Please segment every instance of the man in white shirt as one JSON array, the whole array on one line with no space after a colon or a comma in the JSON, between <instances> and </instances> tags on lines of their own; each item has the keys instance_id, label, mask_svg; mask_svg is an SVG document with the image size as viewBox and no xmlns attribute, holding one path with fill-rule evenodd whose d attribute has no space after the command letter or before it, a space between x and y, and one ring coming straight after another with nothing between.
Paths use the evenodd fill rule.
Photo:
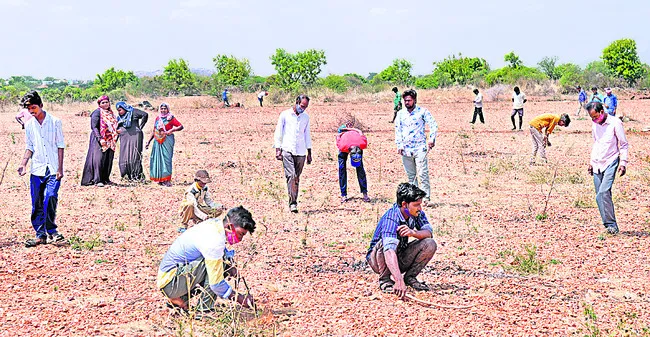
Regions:
<instances>
[{"instance_id":1,"label":"man in white shirt","mask_svg":"<svg viewBox=\"0 0 650 337\"><path fill-rule=\"evenodd\" d=\"M276 127L274 139L274 146L276 150L276 159L283 161L283 165L288 187L289 201L290 212L298 213L297 206L297 201L299 189L299 181L305 162L310 165L312 160L310 128L309 127L309 117L305 111L308 107L310 98L305 95L301 95L296 98L295 105L290 109L286 110L281 113Z\"/></svg>"},{"instance_id":2,"label":"man in white shirt","mask_svg":"<svg viewBox=\"0 0 650 337\"><path fill-rule=\"evenodd\" d=\"M479 91L478 89L474 89L473 91L476 96L473 102L474 104L474 111L473 118L471 123L474 124L476 121L477 115L479 116L481 123L485 124L484 123L484 119L482 110L483 104L483 96Z\"/></svg>"},{"instance_id":3,"label":"man in white shirt","mask_svg":"<svg viewBox=\"0 0 650 337\"><path fill-rule=\"evenodd\" d=\"M596 194L596 200L603 223L608 233L613 234L617 234L619 230L616 220L611 190L615 177L617 169L621 176L625 175L628 158L628 143L626 138L621 120L607 114L601 102L591 102L587 104L586 109L593 122L592 127L592 135L594 140L594 144L592 148L590 163L588 169L589 174L593 175Z\"/></svg>"},{"instance_id":4,"label":"man in white shirt","mask_svg":"<svg viewBox=\"0 0 650 337\"><path fill-rule=\"evenodd\" d=\"M59 242L64 240L64 236L58 233L55 221L58 198L58 193L63 175L63 161L65 144L62 129L62 124L60 120L42 109L43 105L39 94L35 90L25 94L21 101L22 106L28 110L34 118L30 119L25 126L26 151L17 173L21 176L26 174L26 166L30 158L32 159L30 170L30 186L32 202L32 210L31 221L36 234L36 239L30 239L25 242L25 247L32 247L49 242Z\"/></svg>"},{"instance_id":5,"label":"man in white shirt","mask_svg":"<svg viewBox=\"0 0 650 337\"><path fill-rule=\"evenodd\" d=\"M263 100L265 96L268 96L268 92L266 91L260 91L262 92L258 93L257 97L260 104L260 107L263 107Z\"/></svg>"},{"instance_id":6,"label":"man in white shirt","mask_svg":"<svg viewBox=\"0 0 650 337\"><path fill-rule=\"evenodd\" d=\"M518 114L519 116L519 130L521 131L522 129L524 109L524 105L527 101L526 97L525 97L524 93L521 93L519 87L515 85L514 89L514 93L512 98L513 106L513 110L511 115L511 119L513 126L513 130L517 130L515 122L515 115Z\"/></svg>"}]
</instances>

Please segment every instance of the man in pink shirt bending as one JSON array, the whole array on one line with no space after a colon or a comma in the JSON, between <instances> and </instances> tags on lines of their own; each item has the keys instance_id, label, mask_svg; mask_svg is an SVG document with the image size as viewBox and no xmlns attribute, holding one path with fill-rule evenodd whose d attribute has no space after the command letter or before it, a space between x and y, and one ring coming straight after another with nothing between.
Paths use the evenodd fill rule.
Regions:
<instances>
[{"instance_id":1,"label":"man in pink shirt bending","mask_svg":"<svg viewBox=\"0 0 650 337\"><path fill-rule=\"evenodd\" d=\"M625 175L628 158L628 145L621 120L607 114L604 110L602 103L598 102L590 102L585 108L593 121L592 132L594 143L591 154L591 158L588 170L589 174L594 177L594 181L596 193L596 200L604 226L606 227L608 233L613 235L618 233L619 229L616 221L613 201L611 191L617 169L621 176Z\"/></svg>"}]
</instances>

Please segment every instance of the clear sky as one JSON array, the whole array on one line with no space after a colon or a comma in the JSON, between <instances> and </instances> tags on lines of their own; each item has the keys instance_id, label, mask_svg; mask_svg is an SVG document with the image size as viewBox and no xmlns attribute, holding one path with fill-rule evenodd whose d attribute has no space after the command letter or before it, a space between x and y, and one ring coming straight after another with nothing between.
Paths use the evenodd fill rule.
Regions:
<instances>
[{"instance_id":1,"label":"clear sky","mask_svg":"<svg viewBox=\"0 0 650 337\"><path fill-rule=\"evenodd\" d=\"M514 50L526 65L535 65L543 56L558 56L561 62L572 62L583 66L599 57L610 42L622 38L636 39L638 52L643 62L650 63L650 0L588 1L565 0L523 1L488 0L436 1L330 0L326 1L252 0L167 0L155 1L128 0L99 1L85 0L0 0L0 20L4 28L0 38L0 78L13 75L52 76L60 78L91 79L111 66L124 70L151 71L163 68L171 58L184 58L195 68L213 68L212 58L218 54L228 54L249 59L255 73L264 76L275 73L268 57L279 47L292 52L313 48L325 50L328 63L322 74L355 72L364 75L382 70L396 58L405 58L414 63L414 74L427 74L433 69L432 63L454 53L485 58L494 69L503 66L503 55Z\"/></svg>"}]
</instances>

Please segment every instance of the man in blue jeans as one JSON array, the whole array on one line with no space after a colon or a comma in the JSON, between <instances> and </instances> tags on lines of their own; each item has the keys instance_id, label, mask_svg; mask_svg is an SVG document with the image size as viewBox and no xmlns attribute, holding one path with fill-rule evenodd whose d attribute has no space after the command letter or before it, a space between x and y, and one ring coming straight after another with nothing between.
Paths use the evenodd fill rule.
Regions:
<instances>
[{"instance_id":1,"label":"man in blue jeans","mask_svg":"<svg viewBox=\"0 0 650 337\"><path fill-rule=\"evenodd\" d=\"M32 202L32 210L31 221L36 234L36 239L30 239L25 242L25 247L32 247L50 242L59 242L64 240L64 236L58 233L55 221L58 198L58 193L63 175L63 162L65 145L61 120L42 109L43 103L37 91L32 91L25 94L21 101L22 106L27 109L34 118L25 123L25 136L26 150L20 166L17 171L20 176L25 175L28 161L32 159L30 170L30 186Z\"/></svg>"},{"instance_id":2,"label":"man in blue jeans","mask_svg":"<svg viewBox=\"0 0 650 337\"><path fill-rule=\"evenodd\" d=\"M611 191L617 169L621 176L625 175L628 158L628 145L621 120L607 114L604 110L603 105L599 102L592 102L586 105L586 109L593 122L592 127L592 132L594 143L592 150L590 163L588 169L589 174L593 175L596 194L596 200L603 223L608 233L613 234L617 234L619 230L615 216L614 204L613 204Z\"/></svg>"},{"instance_id":3,"label":"man in blue jeans","mask_svg":"<svg viewBox=\"0 0 650 337\"><path fill-rule=\"evenodd\" d=\"M230 105L228 98L228 90L226 87L222 93L222 99L226 107L229 107Z\"/></svg>"},{"instance_id":4,"label":"man in blue jeans","mask_svg":"<svg viewBox=\"0 0 650 337\"><path fill-rule=\"evenodd\" d=\"M369 202L366 173L363 164L363 151L367 146L367 139L360 129L353 128L349 128L344 123L338 130L339 134L337 135L336 142L339 152L338 159L339 177L339 181L341 192L341 203L347 202L347 159L349 154L351 160L351 166L355 167L360 188L364 196L362 201Z\"/></svg>"}]
</instances>

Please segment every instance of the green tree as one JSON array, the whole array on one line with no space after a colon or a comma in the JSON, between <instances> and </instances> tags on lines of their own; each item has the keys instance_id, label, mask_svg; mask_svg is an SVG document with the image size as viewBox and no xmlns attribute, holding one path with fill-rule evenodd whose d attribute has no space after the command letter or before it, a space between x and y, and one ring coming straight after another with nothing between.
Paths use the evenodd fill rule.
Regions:
<instances>
[{"instance_id":1,"label":"green tree","mask_svg":"<svg viewBox=\"0 0 650 337\"><path fill-rule=\"evenodd\" d=\"M622 39L613 42L603 50L602 60L616 75L623 78L631 85L644 76L644 70L636 49L636 42L632 39Z\"/></svg>"},{"instance_id":2,"label":"green tree","mask_svg":"<svg viewBox=\"0 0 650 337\"><path fill-rule=\"evenodd\" d=\"M196 80L195 74L191 72L189 65L184 59L181 58L177 60L175 59L170 60L167 66L165 67L162 75L163 85L168 94L172 94L177 95L177 94L188 95L194 94L195 90Z\"/></svg>"},{"instance_id":3,"label":"green tree","mask_svg":"<svg viewBox=\"0 0 650 337\"><path fill-rule=\"evenodd\" d=\"M520 59L513 51L512 51L504 56L504 61L509 63L509 67L517 69L523 66L523 62Z\"/></svg>"},{"instance_id":4,"label":"green tree","mask_svg":"<svg viewBox=\"0 0 650 337\"><path fill-rule=\"evenodd\" d=\"M349 86L349 83L344 76L332 74L322 79L322 85L327 88L339 93L343 93L347 91Z\"/></svg>"},{"instance_id":5,"label":"green tree","mask_svg":"<svg viewBox=\"0 0 650 337\"><path fill-rule=\"evenodd\" d=\"M547 57L549 56L542 58L542 60L538 62L538 68L544 73L551 79L553 80L557 80L559 79L561 75L559 73L556 68L557 60L558 62L558 58L557 56Z\"/></svg>"},{"instance_id":6,"label":"green tree","mask_svg":"<svg viewBox=\"0 0 650 337\"><path fill-rule=\"evenodd\" d=\"M392 64L385 69L377 75L374 79L377 79L394 84L407 85L411 85L414 81L414 77L411 75L412 63L404 59L395 59Z\"/></svg>"},{"instance_id":7,"label":"green tree","mask_svg":"<svg viewBox=\"0 0 650 337\"><path fill-rule=\"evenodd\" d=\"M215 75L217 82L229 86L241 86L251 76L252 72L250 64L248 59L238 59L233 56L221 55L217 55L213 60L217 72Z\"/></svg>"},{"instance_id":8,"label":"green tree","mask_svg":"<svg viewBox=\"0 0 650 337\"><path fill-rule=\"evenodd\" d=\"M570 63L564 63L566 64L561 64L556 67L556 71L559 76L559 83L562 88L564 92L569 92L573 90L576 85L584 84L585 82L583 77L581 68L577 65Z\"/></svg>"},{"instance_id":9,"label":"green tree","mask_svg":"<svg viewBox=\"0 0 650 337\"><path fill-rule=\"evenodd\" d=\"M277 73L276 83L283 89L293 90L297 90L302 86L312 85L316 82L321 71L321 67L327 63L324 51L312 49L293 54L289 53L285 50L280 48L276 50L276 53L270 57Z\"/></svg>"},{"instance_id":10,"label":"green tree","mask_svg":"<svg viewBox=\"0 0 650 337\"><path fill-rule=\"evenodd\" d=\"M457 55L452 55L439 62L434 62L433 78L438 86L455 85L465 85L478 73L486 74L489 70L489 66L486 60L479 58L473 58L463 57L462 54ZM427 79L427 85L434 83Z\"/></svg>"},{"instance_id":11,"label":"green tree","mask_svg":"<svg viewBox=\"0 0 650 337\"><path fill-rule=\"evenodd\" d=\"M96 74L97 78L95 81L95 85L97 85L102 91L107 92L117 89L121 89L126 87L128 83L137 82L138 78L131 71L127 72L121 70L117 70L113 67L111 67L102 74Z\"/></svg>"}]
</instances>

